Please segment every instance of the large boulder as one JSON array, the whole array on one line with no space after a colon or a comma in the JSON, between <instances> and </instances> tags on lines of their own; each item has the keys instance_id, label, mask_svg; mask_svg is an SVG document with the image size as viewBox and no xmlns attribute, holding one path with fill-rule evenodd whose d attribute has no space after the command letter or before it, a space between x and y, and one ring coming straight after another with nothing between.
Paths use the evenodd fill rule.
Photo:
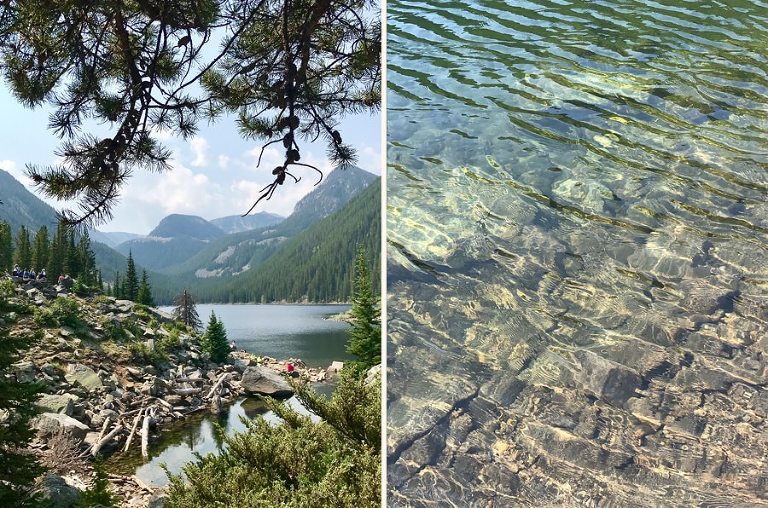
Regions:
<instances>
[{"instance_id":1,"label":"large boulder","mask_svg":"<svg viewBox=\"0 0 768 508\"><path fill-rule=\"evenodd\" d=\"M74 403L78 400L77 396L70 394L57 395L55 394L43 394L36 403L36 405L42 412L61 413L71 416L74 408Z\"/></svg>"},{"instance_id":2,"label":"large boulder","mask_svg":"<svg viewBox=\"0 0 768 508\"><path fill-rule=\"evenodd\" d=\"M103 383L94 370L83 364L71 364L68 369L68 373L65 375L65 379L72 384L81 386L90 392L90 391L94 391L103 387Z\"/></svg>"},{"instance_id":3,"label":"large boulder","mask_svg":"<svg viewBox=\"0 0 768 508\"><path fill-rule=\"evenodd\" d=\"M82 440L90 430L88 426L73 418L62 413L43 413L36 417L33 422L33 426L37 431L40 437L45 437L55 435L60 428L70 432L75 439Z\"/></svg>"},{"instance_id":4,"label":"large boulder","mask_svg":"<svg viewBox=\"0 0 768 508\"><path fill-rule=\"evenodd\" d=\"M241 385L248 393L266 395L274 397L288 397L293 394L293 390L288 382L276 372L269 368L260 365L248 366L242 374Z\"/></svg>"},{"instance_id":5,"label":"large boulder","mask_svg":"<svg viewBox=\"0 0 768 508\"><path fill-rule=\"evenodd\" d=\"M64 478L60 476L49 473L38 481L38 485L35 489L35 493L39 495L45 506L50 506L53 508L69 508L75 506L80 502L81 492L76 488L67 484Z\"/></svg>"}]
</instances>

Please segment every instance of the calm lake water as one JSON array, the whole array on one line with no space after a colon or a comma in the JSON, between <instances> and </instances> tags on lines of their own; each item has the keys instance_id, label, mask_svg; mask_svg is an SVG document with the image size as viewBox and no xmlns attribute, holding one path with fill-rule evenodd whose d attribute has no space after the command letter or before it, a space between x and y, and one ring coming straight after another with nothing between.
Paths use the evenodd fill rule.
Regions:
<instances>
[{"instance_id":1,"label":"calm lake water","mask_svg":"<svg viewBox=\"0 0 768 508\"><path fill-rule=\"evenodd\" d=\"M235 342L239 349L243 349L256 355L269 356L279 359L297 358L314 367L327 367L335 360L344 360L350 358L345 349L348 336L349 325L344 322L323 319L329 316L349 310L350 305L257 305L251 304L235 305L201 304L196 306L201 321L206 325L212 311L224 323L228 339ZM160 307L167 312L171 312L174 307Z\"/></svg>"},{"instance_id":2,"label":"calm lake water","mask_svg":"<svg viewBox=\"0 0 768 508\"><path fill-rule=\"evenodd\" d=\"M349 325L343 322L322 319L349 309L350 305L200 305L196 307L201 320L206 324L212 310L223 321L230 341L235 341L238 347L257 355L268 355L279 359L300 358L310 366L327 367L334 360L345 360L350 358L345 349ZM136 447L126 457L118 454L109 459L108 466L111 470L134 475L149 485L158 486L167 484L167 476L160 464L166 464L172 473L180 473L184 465L194 459L194 453L205 455L219 450L222 444L213 431L213 424L218 423L229 434L246 430L240 417L254 418L260 414L270 421L277 422L277 418L261 402L251 399L240 399L220 415L202 413L170 428L164 428L159 438L149 446L150 460L145 463ZM334 385L321 383L314 386L318 392L330 395ZM302 413L307 413L296 398L289 398L287 403ZM168 313L173 307L160 307Z\"/></svg>"},{"instance_id":3,"label":"calm lake water","mask_svg":"<svg viewBox=\"0 0 768 508\"><path fill-rule=\"evenodd\" d=\"M676 506L725 503L763 504L768 477L752 474L767 469L765 415L739 398L765 401L768 276L768 8L766 2L605 1L392 0L388 5L388 297L390 373L387 377L391 506L426 506L429 502L473 506L559 505ZM736 429L745 414L748 427Z\"/></svg>"}]
</instances>

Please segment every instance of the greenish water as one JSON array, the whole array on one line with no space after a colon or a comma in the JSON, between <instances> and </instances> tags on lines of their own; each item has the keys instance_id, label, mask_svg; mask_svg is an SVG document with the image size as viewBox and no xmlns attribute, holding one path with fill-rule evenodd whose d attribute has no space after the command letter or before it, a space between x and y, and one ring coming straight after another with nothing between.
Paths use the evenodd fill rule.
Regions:
<instances>
[{"instance_id":1,"label":"greenish water","mask_svg":"<svg viewBox=\"0 0 768 508\"><path fill-rule=\"evenodd\" d=\"M393 1L388 4L388 311L389 355L388 400L390 505L427 506L425 499L456 506L575 505L661 506L765 502L767 437L764 410L735 402L736 390L748 390L750 400L766 401L768 308L768 6L765 2L621 1ZM746 413L749 429L734 430Z\"/></svg>"}]
</instances>

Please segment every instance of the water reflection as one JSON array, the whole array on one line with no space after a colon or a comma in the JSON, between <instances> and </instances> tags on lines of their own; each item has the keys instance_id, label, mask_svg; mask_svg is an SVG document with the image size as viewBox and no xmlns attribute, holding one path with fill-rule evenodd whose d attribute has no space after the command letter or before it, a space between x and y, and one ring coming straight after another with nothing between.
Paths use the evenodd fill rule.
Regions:
<instances>
[{"instance_id":1,"label":"water reflection","mask_svg":"<svg viewBox=\"0 0 768 508\"><path fill-rule=\"evenodd\" d=\"M194 460L196 454L205 455L218 452L223 446L223 436L215 431L214 424L218 424L227 435L245 431L247 427L242 418L251 420L259 416L274 424L279 424L280 420L267 407L262 401L243 398L230 405L227 410L216 416L209 414L202 414L182 422L171 428L164 428L159 439L150 446L150 459L144 463L138 449L125 456L113 457L110 461L110 469L127 474L133 474L146 484L152 486L162 486L168 484L168 478L161 465L165 463L170 473L177 474L181 472L185 464ZM300 403L297 398L293 397L284 402L301 414L310 414ZM326 385L317 391L322 392L329 390Z\"/></svg>"}]
</instances>

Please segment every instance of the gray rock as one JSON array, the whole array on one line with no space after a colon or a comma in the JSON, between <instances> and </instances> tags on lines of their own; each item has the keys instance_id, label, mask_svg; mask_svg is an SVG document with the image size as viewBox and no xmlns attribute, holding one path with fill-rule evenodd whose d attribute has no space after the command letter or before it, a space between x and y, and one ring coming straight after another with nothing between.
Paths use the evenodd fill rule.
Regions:
<instances>
[{"instance_id":1,"label":"gray rock","mask_svg":"<svg viewBox=\"0 0 768 508\"><path fill-rule=\"evenodd\" d=\"M68 416L71 416L73 411L75 401L79 400L77 396L69 394L59 395L43 394L36 403L36 405L42 412L55 413L62 413Z\"/></svg>"},{"instance_id":2,"label":"gray rock","mask_svg":"<svg viewBox=\"0 0 768 508\"><path fill-rule=\"evenodd\" d=\"M69 508L79 503L81 496L81 492L76 488L67 484L65 480L60 476L48 473L39 481L39 485L35 488L34 492L40 495L44 504L53 508Z\"/></svg>"},{"instance_id":3,"label":"gray rock","mask_svg":"<svg viewBox=\"0 0 768 508\"><path fill-rule=\"evenodd\" d=\"M335 376L343 369L344 363L339 361L334 361L326 370L326 377L331 378Z\"/></svg>"},{"instance_id":4,"label":"gray rock","mask_svg":"<svg viewBox=\"0 0 768 508\"><path fill-rule=\"evenodd\" d=\"M57 367L50 363L44 363L40 368L41 371L46 374L52 377L57 377L60 375L60 371Z\"/></svg>"},{"instance_id":5,"label":"gray rock","mask_svg":"<svg viewBox=\"0 0 768 508\"><path fill-rule=\"evenodd\" d=\"M28 361L20 361L15 363L11 367L11 371L15 374L17 381L22 382L34 382L36 375L35 367L33 363Z\"/></svg>"},{"instance_id":6,"label":"gray rock","mask_svg":"<svg viewBox=\"0 0 768 508\"><path fill-rule=\"evenodd\" d=\"M369 385L373 383L378 379L380 379L381 375L381 363L372 367L367 371L365 381L365 385Z\"/></svg>"},{"instance_id":7,"label":"gray rock","mask_svg":"<svg viewBox=\"0 0 768 508\"><path fill-rule=\"evenodd\" d=\"M53 413L47 412L40 415L34 419L33 426L38 432L38 436L45 437L50 436L56 433L60 427L71 432L73 437L77 439L83 439L90 430L88 426L71 417L61 413Z\"/></svg>"},{"instance_id":8,"label":"gray rock","mask_svg":"<svg viewBox=\"0 0 768 508\"><path fill-rule=\"evenodd\" d=\"M241 385L243 389L250 393L260 394L278 397L286 397L293 394L293 390L286 380L270 368L258 365L256 366L249 366L244 372L242 376Z\"/></svg>"},{"instance_id":9,"label":"gray rock","mask_svg":"<svg viewBox=\"0 0 768 508\"><path fill-rule=\"evenodd\" d=\"M68 368L68 373L65 375L65 379L72 384L81 386L90 392L97 390L103 387L103 384L97 373L90 368L82 364L70 364Z\"/></svg>"},{"instance_id":10,"label":"gray rock","mask_svg":"<svg viewBox=\"0 0 768 508\"><path fill-rule=\"evenodd\" d=\"M162 493L154 493L147 503L147 508L164 508L169 498L168 494Z\"/></svg>"}]
</instances>

